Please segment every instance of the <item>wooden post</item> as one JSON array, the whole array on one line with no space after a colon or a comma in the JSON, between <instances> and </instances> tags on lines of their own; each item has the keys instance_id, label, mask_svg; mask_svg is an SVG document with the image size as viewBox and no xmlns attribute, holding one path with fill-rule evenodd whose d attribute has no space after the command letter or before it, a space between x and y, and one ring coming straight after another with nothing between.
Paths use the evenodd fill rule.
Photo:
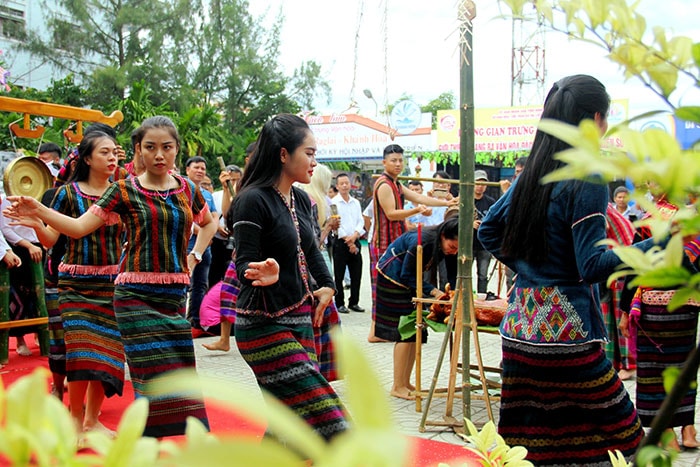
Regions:
<instances>
[{"instance_id":1,"label":"wooden post","mask_svg":"<svg viewBox=\"0 0 700 467\"><path fill-rule=\"evenodd\" d=\"M416 302L416 320L415 365L415 391L416 411L420 412L422 408L422 389L421 385L422 357L422 339L423 317L422 315L423 309L422 301L418 300ZM423 249L419 234L419 239L416 251L416 262L417 266L416 285L416 298L423 298L423 270L422 266L423 258ZM418 223L418 229L422 226Z\"/></svg>"}]
</instances>

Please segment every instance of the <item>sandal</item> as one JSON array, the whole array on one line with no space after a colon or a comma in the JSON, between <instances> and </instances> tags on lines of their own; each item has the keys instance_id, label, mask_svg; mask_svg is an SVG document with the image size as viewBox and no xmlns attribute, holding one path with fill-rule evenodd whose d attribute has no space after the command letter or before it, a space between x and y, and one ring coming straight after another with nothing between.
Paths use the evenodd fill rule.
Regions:
<instances>
[{"instance_id":1,"label":"sandal","mask_svg":"<svg viewBox=\"0 0 700 467\"><path fill-rule=\"evenodd\" d=\"M681 447L685 450L696 450L700 445L696 438L697 434L694 425L687 425L682 427L681 434Z\"/></svg>"}]
</instances>

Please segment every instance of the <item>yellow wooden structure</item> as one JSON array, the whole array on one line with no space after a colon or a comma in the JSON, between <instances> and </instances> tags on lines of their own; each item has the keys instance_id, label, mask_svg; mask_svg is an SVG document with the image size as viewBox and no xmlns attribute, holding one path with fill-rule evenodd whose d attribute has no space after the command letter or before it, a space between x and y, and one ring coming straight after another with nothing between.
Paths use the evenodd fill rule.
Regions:
<instances>
[{"instance_id":1,"label":"yellow wooden structure","mask_svg":"<svg viewBox=\"0 0 700 467\"><path fill-rule=\"evenodd\" d=\"M39 125L32 127L31 116L51 117L75 121L74 130L64 130L64 138L73 143L78 143L82 140L83 132L83 122L100 122L114 127L124 119L121 111L117 110L108 115L98 110L0 96L0 111L9 112L14 112L22 114L22 126L15 122L9 126L9 130L16 136L22 138L39 138L44 135L45 128ZM49 348L48 333L48 317L45 300L43 268L43 264L37 263L32 263L33 285L37 298L38 317L16 321L9 321L9 272L4 264L0 264L0 364L7 361L9 352L9 328L39 325L39 342L42 355L48 355Z\"/></svg>"}]
</instances>

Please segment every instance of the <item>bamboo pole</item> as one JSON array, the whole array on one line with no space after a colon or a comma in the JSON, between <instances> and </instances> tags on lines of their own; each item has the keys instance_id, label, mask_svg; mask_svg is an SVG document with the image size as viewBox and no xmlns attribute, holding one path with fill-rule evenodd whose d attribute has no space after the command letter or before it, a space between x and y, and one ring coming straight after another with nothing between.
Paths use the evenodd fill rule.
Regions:
<instances>
[{"instance_id":1,"label":"bamboo pole","mask_svg":"<svg viewBox=\"0 0 700 467\"><path fill-rule=\"evenodd\" d=\"M415 391L416 411L420 412L422 408L422 382L421 378L422 364L422 338L423 318L422 314L423 310L422 302L420 300L416 302L416 316L415 369ZM417 267L416 286L416 297L423 298L423 248L421 238L421 230L422 226L418 224L418 242L416 250L416 263Z\"/></svg>"},{"instance_id":2,"label":"bamboo pole","mask_svg":"<svg viewBox=\"0 0 700 467\"><path fill-rule=\"evenodd\" d=\"M474 147L474 95L472 40L472 22L476 15L475 3L470 0L464 0L459 4L460 56L460 184L458 268L458 282L461 282L462 288L469 287L469 293L461 293L461 308L469 312L463 312L462 331L463 419L471 418L471 391L469 366L471 319L473 309L472 270L473 257L472 244L473 240L474 198L474 164L475 160ZM463 429L467 432L466 422Z\"/></svg>"},{"instance_id":3,"label":"bamboo pole","mask_svg":"<svg viewBox=\"0 0 700 467\"><path fill-rule=\"evenodd\" d=\"M451 179L433 178L412 176L397 176L396 179L399 180L413 180L431 182L437 182L455 184L459 184L461 180ZM472 184L476 185L493 186L500 187L500 182L493 182L480 180L471 182ZM372 178L377 178L381 176L381 174L372 174Z\"/></svg>"},{"instance_id":4,"label":"bamboo pole","mask_svg":"<svg viewBox=\"0 0 700 467\"><path fill-rule=\"evenodd\" d=\"M440 390L436 389L441 368L450 338L455 325L456 316L457 312L457 308L461 299L459 291L463 289L462 278L458 276L457 280L456 291L451 303L452 305L447 324L447 328L440 350L435 370L434 370L428 395L419 426L419 432L424 432L430 407L434 396L436 392L440 392ZM446 390L451 401L455 388L448 385ZM449 426L454 426L454 423L448 421L443 424L439 424L434 422L429 423L432 425ZM423 301L427 303L432 302L442 302L438 300L430 300L424 299ZM467 395L463 394L463 397L470 397ZM446 416L452 412L446 412ZM449 378L451 381L455 378Z\"/></svg>"}]
</instances>

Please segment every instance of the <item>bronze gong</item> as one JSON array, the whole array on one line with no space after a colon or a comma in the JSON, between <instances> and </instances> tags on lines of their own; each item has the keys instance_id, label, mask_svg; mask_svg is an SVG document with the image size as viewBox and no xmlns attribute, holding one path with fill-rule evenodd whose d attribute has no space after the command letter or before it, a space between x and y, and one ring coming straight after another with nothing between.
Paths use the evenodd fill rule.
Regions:
<instances>
[{"instance_id":1,"label":"bronze gong","mask_svg":"<svg viewBox=\"0 0 700 467\"><path fill-rule=\"evenodd\" d=\"M32 156L24 156L15 159L8 164L4 172L3 183L5 193L10 196L29 196L34 198L40 200L45 191L53 186L54 178L45 163L36 157Z\"/></svg>"}]
</instances>

